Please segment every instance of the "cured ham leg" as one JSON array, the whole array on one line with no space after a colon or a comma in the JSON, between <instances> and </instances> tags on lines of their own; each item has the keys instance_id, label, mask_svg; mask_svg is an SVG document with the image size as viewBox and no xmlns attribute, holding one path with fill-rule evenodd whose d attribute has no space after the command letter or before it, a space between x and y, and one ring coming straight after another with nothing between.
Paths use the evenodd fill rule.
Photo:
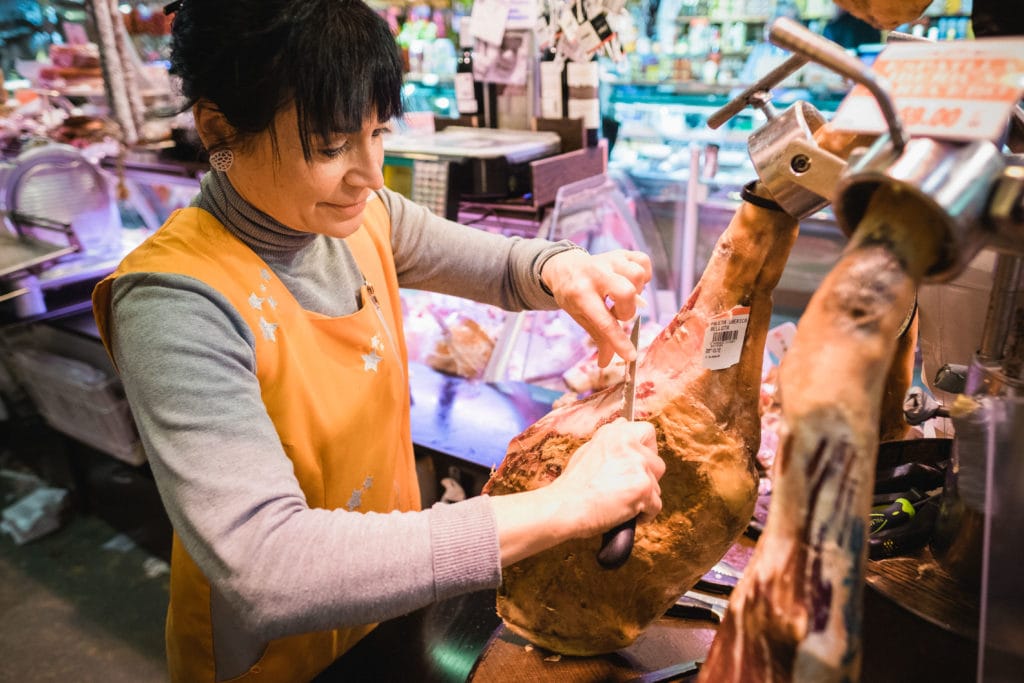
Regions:
<instances>
[{"instance_id":1,"label":"cured ham leg","mask_svg":"<svg viewBox=\"0 0 1024 683\"><path fill-rule=\"evenodd\" d=\"M698 680L706 683L800 681L853 681L859 678L863 574L867 555L867 523L872 499L880 413L887 376L897 349L899 331L913 303L918 281L937 258L938 249L926 226L917 226L925 212L894 190L883 187L876 192L849 248L812 298L779 372L783 423L780 451L774 464L772 500L765 530L737 588Z\"/></svg>"},{"instance_id":2,"label":"cured ham leg","mask_svg":"<svg viewBox=\"0 0 1024 683\"><path fill-rule=\"evenodd\" d=\"M877 28L892 29L904 23L910 22L921 16L930 3L929 0L836 0L836 4L845 9L855 16L869 23Z\"/></svg>"},{"instance_id":3,"label":"cured ham leg","mask_svg":"<svg viewBox=\"0 0 1024 683\"><path fill-rule=\"evenodd\" d=\"M781 275L797 234L797 221L783 213L744 202L721 237L691 297L638 361L636 415L656 426L660 454L668 466L660 482L664 509L652 523L638 526L632 555L620 569L605 570L596 562L601 536L566 543L506 568L498 595L498 611L509 629L536 644L564 654L589 655L609 652L627 646L723 556L749 523L756 498L758 480L755 461L760 439L758 404L764 343L771 315L771 294ZM621 416L621 384L551 412L512 441L502 464L484 487L485 494L498 495L544 487L560 474L570 455L602 425ZM750 314L737 364L713 371L704 367L704 339L710 323L718 323L747 306ZM832 132L827 124L814 133L819 146L845 158L853 148L865 144L865 138Z\"/></svg>"},{"instance_id":4,"label":"cured ham leg","mask_svg":"<svg viewBox=\"0 0 1024 683\"><path fill-rule=\"evenodd\" d=\"M771 311L771 294L781 275L797 233L797 221L784 213L744 203L718 242L703 276L685 305L640 358L637 370L636 417L656 425L659 450L668 467L661 481L663 511L653 522L638 526L632 555L620 569L604 570L596 560L601 536L569 542L505 568L497 609L510 630L543 647L565 654L586 655L609 652L630 644L644 628L660 616L721 557L747 526L755 503L758 481L755 462L760 437L758 404L763 352ZM511 442L505 460L483 489L486 494L498 495L544 487L560 474L570 455L604 424L622 415L621 383L547 414ZM705 335L711 322L745 314L750 309L738 363L714 371L703 367Z\"/></svg>"}]
</instances>

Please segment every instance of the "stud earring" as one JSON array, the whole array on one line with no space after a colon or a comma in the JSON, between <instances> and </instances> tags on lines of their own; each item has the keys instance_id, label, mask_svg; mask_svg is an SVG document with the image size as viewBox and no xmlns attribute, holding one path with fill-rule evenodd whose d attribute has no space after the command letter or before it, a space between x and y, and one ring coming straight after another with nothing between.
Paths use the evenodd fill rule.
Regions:
<instances>
[{"instance_id":1,"label":"stud earring","mask_svg":"<svg viewBox=\"0 0 1024 683\"><path fill-rule=\"evenodd\" d=\"M234 159L233 152L230 148L223 148L212 152L209 156L209 162L212 168L221 172L225 172L229 170L233 164Z\"/></svg>"}]
</instances>

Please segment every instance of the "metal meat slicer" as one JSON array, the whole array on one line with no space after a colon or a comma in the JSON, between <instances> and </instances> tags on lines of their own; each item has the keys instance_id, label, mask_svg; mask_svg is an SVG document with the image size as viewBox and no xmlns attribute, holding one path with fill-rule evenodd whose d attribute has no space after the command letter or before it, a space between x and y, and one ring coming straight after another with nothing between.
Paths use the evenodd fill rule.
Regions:
<instances>
[{"instance_id":1,"label":"metal meat slicer","mask_svg":"<svg viewBox=\"0 0 1024 683\"><path fill-rule=\"evenodd\" d=\"M49 143L28 148L9 164L0 167L0 209L0 301L12 301L18 318L25 318L44 313L46 309L42 288L48 270L72 254L99 254L120 243L121 220L112 185L102 171L76 148L65 144Z\"/></svg>"}]
</instances>

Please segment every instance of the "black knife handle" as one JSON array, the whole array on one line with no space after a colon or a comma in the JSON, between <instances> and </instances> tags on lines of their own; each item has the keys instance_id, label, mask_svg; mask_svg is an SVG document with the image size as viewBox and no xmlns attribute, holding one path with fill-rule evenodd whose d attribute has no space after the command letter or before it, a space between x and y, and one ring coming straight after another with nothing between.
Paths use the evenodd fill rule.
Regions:
<instances>
[{"instance_id":1,"label":"black knife handle","mask_svg":"<svg viewBox=\"0 0 1024 683\"><path fill-rule=\"evenodd\" d=\"M629 557L633 547L637 518L635 517L614 527L603 534L601 548L597 554L597 559L600 565L607 569L615 569L621 566Z\"/></svg>"}]
</instances>

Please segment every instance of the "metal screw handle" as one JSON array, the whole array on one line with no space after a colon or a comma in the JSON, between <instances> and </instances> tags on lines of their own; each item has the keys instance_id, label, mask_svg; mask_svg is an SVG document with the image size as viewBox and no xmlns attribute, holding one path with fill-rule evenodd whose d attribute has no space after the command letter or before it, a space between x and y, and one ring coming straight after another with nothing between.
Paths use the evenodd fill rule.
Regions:
<instances>
[{"instance_id":1,"label":"metal screw handle","mask_svg":"<svg viewBox=\"0 0 1024 683\"><path fill-rule=\"evenodd\" d=\"M804 56L794 54L787 59L707 118L707 124L709 128L716 129L735 116L748 106L755 106L759 108L768 107L770 98L765 96L768 91L779 84L810 61Z\"/></svg>"},{"instance_id":2,"label":"metal screw handle","mask_svg":"<svg viewBox=\"0 0 1024 683\"><path fill-rule=\"evenodd\" d=\"M769 39L773 44L791 51L832 70L841 75L866 87L876 99L888 126L893 147L898 153L902 151L908 139L895 108L893 101L885 87L870 69L859 60L845 52L839 45L810 31L799 22L781 16L772 23L769 32Z\"/></svg>"}]
</instances>

